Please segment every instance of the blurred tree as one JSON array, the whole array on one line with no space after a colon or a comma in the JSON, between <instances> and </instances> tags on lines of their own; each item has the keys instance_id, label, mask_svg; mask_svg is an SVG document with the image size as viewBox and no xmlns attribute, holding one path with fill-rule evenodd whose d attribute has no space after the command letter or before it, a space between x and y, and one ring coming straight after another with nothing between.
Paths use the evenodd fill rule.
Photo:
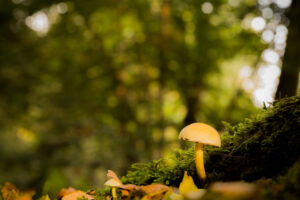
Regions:
<instances>
[{"instance_id":1,"label":"blurred tree","mask_svg":"<svg viewBox=\"0 0 300 200\"><path fill-rule=\"evenodd\" d=\"M255 10L256 0L240 1L238 7L231 6L224 0L217 0L209 2L196 0L180 1L157 0L145 1L136 0L80 1L45 1L14 0L0 2L0 43L0 85L0 127L0 181L9 180L22 186L43 187L45 191L56 191L55 185L71 184L76 187L83 188L90 184L100 186L104 182L106 169L113 169L121 173L125 172L131 163L160 157L178 145L177 138L178 130L184 124L201 120L221 128L221 119L225 119L234 123L243 117L255 111L249 97L239 90L239 85L232 75L239 68L232 64L224 65L224 61L256 56L262 47L258 38L248 30L242 27L244 16Z\"/></svg>"},{"instance_id":2,"label":"blurred tree","mask_svg":"<svg viewBox=\"0 0 300 200\"><path fill-rule=\"evenodd\" d=\"M300 25L299 21L300 15L299 11L300 9L300 4L298 0L293 0L292 5L290 9L287 13L287 17L288 17L290 21L286 52L285 53L283 60L282 70L279 82L276 93L276 99L279 99L285 97L293 96L297 94L298 81L299 77L299 56L300 48L299 50L300 42L299 36L300 32Z\"/></svg>"}]
</instances>

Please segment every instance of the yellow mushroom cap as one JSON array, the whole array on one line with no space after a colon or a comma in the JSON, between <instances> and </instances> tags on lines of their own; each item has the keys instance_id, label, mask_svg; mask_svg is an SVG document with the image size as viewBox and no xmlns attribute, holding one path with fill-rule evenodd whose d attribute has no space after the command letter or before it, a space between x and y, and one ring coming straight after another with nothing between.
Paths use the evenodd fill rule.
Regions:
<instances>
[{"instance_id":1,"label":"yellow mushroom cap","mask_svg":"<svg viewBox=\"0 0 300 200\"><path fill-rule=\"evenodd\" d=\"M221 142L219 133L212 127L206 124L202 123L193 123L187 126L182 129L179 135L179 139L187 140L192 142L196 142L208 145L216 146L220 147L221 146Z\"/></svg>"}]
</instances>

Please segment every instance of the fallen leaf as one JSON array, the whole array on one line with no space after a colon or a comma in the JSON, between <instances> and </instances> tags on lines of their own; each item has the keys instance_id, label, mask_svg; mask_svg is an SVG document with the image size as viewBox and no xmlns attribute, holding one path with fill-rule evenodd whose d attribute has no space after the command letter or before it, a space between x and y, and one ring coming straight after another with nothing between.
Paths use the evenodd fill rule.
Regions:
<instances>
[{"instance_id":1,"label":"fallen leaf","mask_svg":"<svg viewBox=\"0 0 300 200\"><path fill-rule=\"evenodd\" d=\"M122 197L126 197L130 195L129 191L124 189L119 190L121 191L121 195Z\"/></svg>"},{"instance_id":2,"label":"fallen leaf","mask_svg":"<svg viewBox=\"0 0 300 200\"><path fill-rule=\"evenodd\" d=\"M162 199L163 195L168 191L171 189L167 186L162 184L155 184L143 186L138 186L133 184L129 184L123 185L119 178L118 177L112 170L108 170L107 176L110 178L109 180L105 182L105 185L119 188L121 192L121 196L124 197L130 196L130 194L134 191L141 191L147 194L143 197L146 198L143 200L149 200L154 198L155 196L155 199Z\"/></svg>"},{"instance_id":3,"label":"fallen leaf","mask_svg":"<svg viewBox=\"0 0 300 200\"><path fill-rule=\"evenodd\" d=\"M47 195L45 195L41 197L37 200L50 200L49 196Z\"/></svg>"},{"instance_id":4,"label":"fallen leaf","mask_svg":"<svg viewBox=\"0 0 300 200\"><path fill-rule=\"evenodd\" d=\"M32 196L24 195L25 196L19 195L17 195L10 199L11 200L32 200Z\"/></svg>"},{"instance_id":5,"label":"fallen leaf","mask_svg":"<svg viewBox=\"0 0 300 200\"><path fill-rule=\"evenodd\" d=\"M34 196L35 192L34 190L26 190L22 191L16 188L16 186L9 182L6 182L2 188L1 187L1 191L3 199L4 200L32 200L32 196Z\"/></svg>"},{"instance_id":6,"label":"fallen leaf","mask_svg":"<svg viewBox=\"0 0 300 200\"><path fill-rule=\"evenodd\" d=\"M12 183L8 182L6 182L2 188L1 190L2 194L2 196L4 200L7 199L11 192L16 191L17 189Z\"/></svg>"},{"instance_id":7,"label":"fallen leaf","mask_svg":"<svg viewBox=\"0 0 300 200\"><path fill-rule=\"evenodd\" d=\"M76 189L75 189L71 187L67 188L65 188L61 189L59 193L57 195L57 199L59 200L63 198L65 196L74 192L76 192Z\"/></svg>"},{"instance_id":8,"label":"fallen leaf","mask_svg":"<svg viewBox=\"0 0 300 200\"><path fill-rule=\"evenodd\" d=\"M77 200L78 198L82 198L90 200L93 200L94 198L93 196L89 195L86 193L82 191L78 190L74 192L67 195L62 198L62 200Z\"/></svg>"},{"instance_id":9,"label":"fallen leaf","mask_svg":"<svg viewBox=\"0 0 300 200\"><path fill-rule=\"evenodd\" d=\"M152 185L141 186L141 188L144 192L148 194L151 193L158 192L167 191L171 189L167 186L162 184L150 184Z\"/></svg>"},{"instance_id":10,"label":"fallen leaf","mask_svg":"<svg viewBox=\"0 0 300 200\"><path fill-rule=\"evenodd\" d=\"M57 199L60 200L77 200L79 198L85 198L89 200L93 200L95 198L92 195L88 194L85 192L78 190L75 189L71 187L67 188L65 188L60 191L57 196Z\"/></svg>"},{"instance_id":11,"label":"fallen leaf","mask_svg":"<svg viewBox=\"0 0 300 200\"><path fill-rule=\"evenodd\" d=\"M131 184L125 184L127 185L122 185L119 187L121 192L121 196L129 196L131 191L135 190L139 190L139 187L135 185Z\"/></svg>"},{"instance_id":12,"label":"fallen leaf","mask_svg":"<svg viewBox=\"0 0 300 200\"><path fill-rule=\"evenodd\" d=\"M143 200L162 199L164 196L170 189L168 186L161 184L151 184L153 185L141 186L141 189L147 194L141 199Z\"/></svg>"},{"instance_id":13,"label":"fallen leaf","mask_svg":"<svg viewBox=\"0 0 300 200\"><path fill-rule=\"evenodd\" d=\"M86 193L90 195L95 195L96 193L97 192L93 189L92 189Z\"/></svg>"},{"instance_id":14,"label":"fallen leaf","mask_svg":"<svg viewBox=\"0 0 300 200\"><path fill-rule=\"evenodd\" d=\"M129 190L137 189L136 190L141 186L137 186L133 184L125 184L127 185L122 185L118 188Z\"/></svg>"},{"instance_id":15,"label":"fallen leaf","mask_svg":"<svg viewBox=\"0 0 300 200\"><path fill-rule=\"evenodd\" d=\"M174 189L170 190L165 194L163 199L166 200L182 200L184 199L183 195L180 194L178 189L176 188L172 188Z\"/></svg>"},{"instance_id":16,"label":"fallen leaf","mask_svg":"<svg viewBox=\"0 0 300 200\"><path fill-rule=\"evenodd\" d=\"M194 192L198 191L198 189L194 182L192 177L190 175L189 177L186 171L184 172L184 176L181 183L180 182L179 190L182 195L185 195L190 192Z\"/></svg>"}]
</instances>

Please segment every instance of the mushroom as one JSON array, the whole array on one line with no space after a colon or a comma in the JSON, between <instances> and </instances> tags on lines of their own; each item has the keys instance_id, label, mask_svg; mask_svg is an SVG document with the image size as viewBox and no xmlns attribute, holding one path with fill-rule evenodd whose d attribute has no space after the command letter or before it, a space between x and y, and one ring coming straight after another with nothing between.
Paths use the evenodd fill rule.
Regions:
<instances>
[{"instance_id":1,"label":"mushroom","mask_svg":"<svg viewBox=\"0 0 300 200\"><path fill-rule=\"evenodd\" d=\"M187 140L192 142L196 142L195 149L195 156L196 168L198 176L200 180L204 181L206 177L203 158L203 145L210 145L220 147L221 145L220 137L217 131L212 127L206 124L202 123L192 123L182 129L179 135L179 139Z\"/></svg>"},{"instance_id":2,"label":"mushroom","mask_svg":"<svg viewBox=\"0 0 300 200\"><path fill-rule=\"evenodd\" d=\"M112 187L112 195L113 199L117 199L116 187L118 187L122 186L122 182L121 184L118 180L112 179L110 179L104 183L104 185Z\"/></svg>"}]
</instances>

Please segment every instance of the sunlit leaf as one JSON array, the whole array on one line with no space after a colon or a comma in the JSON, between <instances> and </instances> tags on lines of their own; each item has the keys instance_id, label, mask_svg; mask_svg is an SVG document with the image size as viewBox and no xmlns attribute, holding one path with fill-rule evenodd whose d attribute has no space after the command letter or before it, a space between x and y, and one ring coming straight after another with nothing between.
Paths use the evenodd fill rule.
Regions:
<instances>
[{"instance_id":1,"label":"sunlit leaf","mask_svg":"<svg viewBox=\"0 0 300 200\"><path fill-rule=\"evenodd\" d=\"M86 193L82 191L77 191L75 192L74 192L63 197L62 200L77 200L78 198L90 200L93 200L94 198L93 196L89 195Z\"/></svg>"},{"instance_id":2,"label":"sunlit leaf","mask_svg":"<svg viewBox=\"0 0 300 200\"><path fill-rule=\"evenodd\" d=\"M88 194L84 192L79 190L75 190L74 188L70 187L66 189L63 189L58 193L57 198L63 200L78 200L76 199L80 198L91 200L95 198L93 196Z\"/></svg>"},{"instance_id":3,"label":"sunlit leaf","mask_svg":"<svg viewBox=\"0 0 300 200\"><path fill-rule=\"evenodd\" d=\"M140 188L145 192L148 194L156 192L168 191L170 188L168 186L161 184L154 184L150 185L142 186Z\"/></svg>"},{"instance_id":4,"label":"sunlit leaf","mask_svg":"<svg viewBox=\"0 0 300 200\"><path fill-rule=\"evenodd\" d=\"M117 187L120 188L121 194L123 196L130 196L130 192L131 193L134 191L141 191L145 193L146 194L143 199L145 200L149 199L153 199L153 198L157 199L161 199L168 190L169 192L170 188L168 186L161 184L154 184L143 186L138 186L133 184L129 184L123 185L122 183L116 174L111 170L109 170L107 174L107 176L111 178L111 179L106 182L105 185L107 185L112 184L109 186L113 187Z\"/></svg>"},{"instance_id":5,"label":"sunlit leaf","mask_svg":"<svg viewBox=\"0 0 300 200\"><path fill-rule=\"evenodd\" d=\"M171 189L173 190L169 190L165 195L163 199L166 200L182 200L184 199L183 195L181 195L177 189Z\"/></svg>"},{"instance_id":6,"label":"sunlit leaf","mask_svg":"<svg viewBox=\"0 0 300 200\"><path fill-rule=\"evenodd\" d=\"M45 195L41 197L37 200L50 200L49 196L47 195Z\"/></svg>"},{"instance_id":7,"label":"sunlit leaf","mask_svg":"<svg viewBox=\"0 0 300 200\"><path fill-rule=\"evenodd\" d=\"M151 191L153 191L146 194L148 195L146 195L141 199L144 200L149 200L156 199L154 200L162 199L166 193L170 190L169 188L165 188L157 187L155 185L155 188L151 188L150 192Z\"/></svg>"},{"instance_id":8,"label":"sunlit leaf","mask_svg":"<svg viewBox=\"0 0 300 200\"><path fill-rule=\"evenodd\" d=\"M65 196L70 194L77 191L75 190L77 189L75 189L71 187L67 188L65 188L61 189L59 193L57 195L57 199L61 199Z\"/></svg>"},{"instance_id":9,"label":"sunlit leaf","mask_svg":"<svg viewBox=\"0 0 300 200\"><path fill-rule=\"evenodd\" d=\"M189 192L194 192L198 191L198 189L194 182L192 177L190 175L189 177L186 171L185 171L183 179L181 183L180 182L179 190L182 195L184 195L188 193Z\"/></svg>"}]
</instances>

